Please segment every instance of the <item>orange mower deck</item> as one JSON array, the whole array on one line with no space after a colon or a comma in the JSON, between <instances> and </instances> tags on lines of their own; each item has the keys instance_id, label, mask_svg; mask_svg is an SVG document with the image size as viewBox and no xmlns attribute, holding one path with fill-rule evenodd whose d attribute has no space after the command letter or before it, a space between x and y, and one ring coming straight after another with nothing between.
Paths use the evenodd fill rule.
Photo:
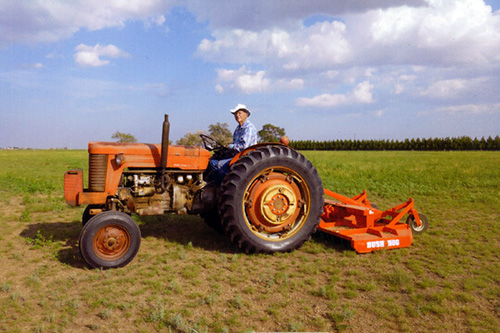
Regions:
<instances>
[{"instance_id":1,"label":"orange mower deck","mask_svg":"<svg viewBox=\"0 0 500 333\"><path fill-rule=\"evenodd\" d=\"M412 231L408 223L403 223L399 221L407 214L413 215L416 222L420 220L418 213L414 207L414 202L411 198L406 202L387 210L383 211L371 205L367 198L366 191L352 198L345 197L337 193L324 189L324 194L336 200L325 199L324 209L318 229L319 230L347 240L351 242L351 246L357 253L368 253L376 250L402 248L411 246L413 239ZM417 226L421 226L421 222L417 222Z\"/></svg>"}]
</instances>

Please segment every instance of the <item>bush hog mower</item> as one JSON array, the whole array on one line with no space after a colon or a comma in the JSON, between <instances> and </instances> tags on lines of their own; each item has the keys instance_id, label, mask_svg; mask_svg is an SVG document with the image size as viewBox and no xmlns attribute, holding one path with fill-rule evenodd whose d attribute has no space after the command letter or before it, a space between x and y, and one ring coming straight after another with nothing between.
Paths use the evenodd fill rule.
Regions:
<instances>
[{"instance_id":1,"label":"bush hog mower","mask_svg":"<svg viewBox=\"0 0 500 333\"><path fill-rule=\"evenodd\" d=\"M230 169L220 186L212 181L208 166L210 157L220 159L226 152L226 148L208 136L202 135L204 148L169 145L169 128L168 115L164 115L162 144L89 142L89 180L87 189L83 188L83 170L68 170L64 176L65 199L69 205L87 205L82 218L83 227L79 237L80 252L87 263L96 268L112 268L125 266L133 259L139 250L141 239L140 229L130 215L157 215L172 212L180 214L200 214L208 225L227 234L230 240L246 253L263 253L286 252L299 248L317 229L351 241L352 248L361 253L384 249L407 247L412 243L412 232L421 232L427 228L427 219L415 210L413 200L383 212L370 204L365 193L353 198L348 198L324 189L317 171L304 156L283 143L266 143L254 145L234 156L230 164ZM406 224L399 222L408 213ZM325 194L333 199L324 199Z\"/></svg>"}]
</instances>

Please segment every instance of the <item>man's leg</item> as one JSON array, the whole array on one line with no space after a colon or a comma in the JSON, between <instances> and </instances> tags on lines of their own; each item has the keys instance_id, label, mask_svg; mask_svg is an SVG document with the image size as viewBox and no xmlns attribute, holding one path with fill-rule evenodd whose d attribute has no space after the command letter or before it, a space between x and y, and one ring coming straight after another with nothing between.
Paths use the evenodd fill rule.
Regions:
<instances>
[{"instance_id":1,"label":"man's leg","mask_svg":"<svg viewBox=\"0 0 500 333\"><path fill-rule=\"evenodd\" d=\"M221 184L226 174L228 173L229 169L229 164L231 160L232 159L227 159L219 160L211 159L209 162L210 168L211 166L212 171L210 174L212 179L218 184Z\"/></svg>"}]
</instances>

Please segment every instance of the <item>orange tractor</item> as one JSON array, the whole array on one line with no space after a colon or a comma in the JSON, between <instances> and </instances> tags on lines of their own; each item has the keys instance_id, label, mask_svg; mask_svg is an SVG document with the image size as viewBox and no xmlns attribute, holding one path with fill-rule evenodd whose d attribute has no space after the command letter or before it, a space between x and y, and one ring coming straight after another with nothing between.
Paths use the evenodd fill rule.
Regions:
<instances>
[{"instance_id":1,"label":"orange tractor","mask_svg":"<svg viewBox=\"0 0 500 333\"><path fill-rule=\"evenodd\" d=\"M157 215L173 212L180 214L198 214L213 228L224 231L241 250L248 253L263 253L286 252L299 248L317 229L348 240L356 251L362 253L376 250L406 247L412 244L412 232L421 232L428 227L427 219L414 208L413 200L383 212L369 203L364 193L351 199L324 189L318 173L312 164L301 154L283 143L263 143L248 148L232 158L229 172L220 185L212 181L208 167L210 157L219 158L225 154L225 148L210 137L202 135L204 148L169 145L169 122L166 114L161 144L90 142L89 147L89 180L87 189L83 189L83 173L81 169L67 171L64 178L65 201L72 206L87 205L82 218L83 227L79 239L80 252L87 263L96 268L111 268L124 266L132 260L139 250L141 239L140 229L130 215ZM408 214L406 224L399 221ZM333 199L324 199L325 195Z\"/></svg>"}]
</instances>

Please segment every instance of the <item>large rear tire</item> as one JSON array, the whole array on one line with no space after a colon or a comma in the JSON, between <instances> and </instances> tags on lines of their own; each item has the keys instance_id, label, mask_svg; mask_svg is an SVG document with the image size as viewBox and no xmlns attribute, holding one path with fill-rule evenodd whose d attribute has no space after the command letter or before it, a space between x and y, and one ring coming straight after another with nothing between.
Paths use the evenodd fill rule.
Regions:
<instances>
[{"instance_id":1,"label":"large rear tire","mask_svg":"<svg viewBox=\"0 0 500 333\"><path fill-rule=\"evenodd\" d=\"M315 168L303 155L286 146L269 145L260 147L248 153L237 161L226 176L223 183L220 211L223 227L233 243L246 253L261 253L288 252L298 248L311 237L320 221L324 203L322 182Z\"/></svg>"},{"instance_id":2,"label":"large rear tire","mask_svg":"<svg viewBox=\"0 0 500 333\"><path fill-rule=\"evenodd\" d=\"M134 259L139 249L141 241L141 233L139 228L133 219L128 215L124 213L115 211L106 211L95 216L88 221L81 231L79 241L80 252L85 261L92 267L104 269L122 267L126 265Z\"/></svg>"}]
</instances>

